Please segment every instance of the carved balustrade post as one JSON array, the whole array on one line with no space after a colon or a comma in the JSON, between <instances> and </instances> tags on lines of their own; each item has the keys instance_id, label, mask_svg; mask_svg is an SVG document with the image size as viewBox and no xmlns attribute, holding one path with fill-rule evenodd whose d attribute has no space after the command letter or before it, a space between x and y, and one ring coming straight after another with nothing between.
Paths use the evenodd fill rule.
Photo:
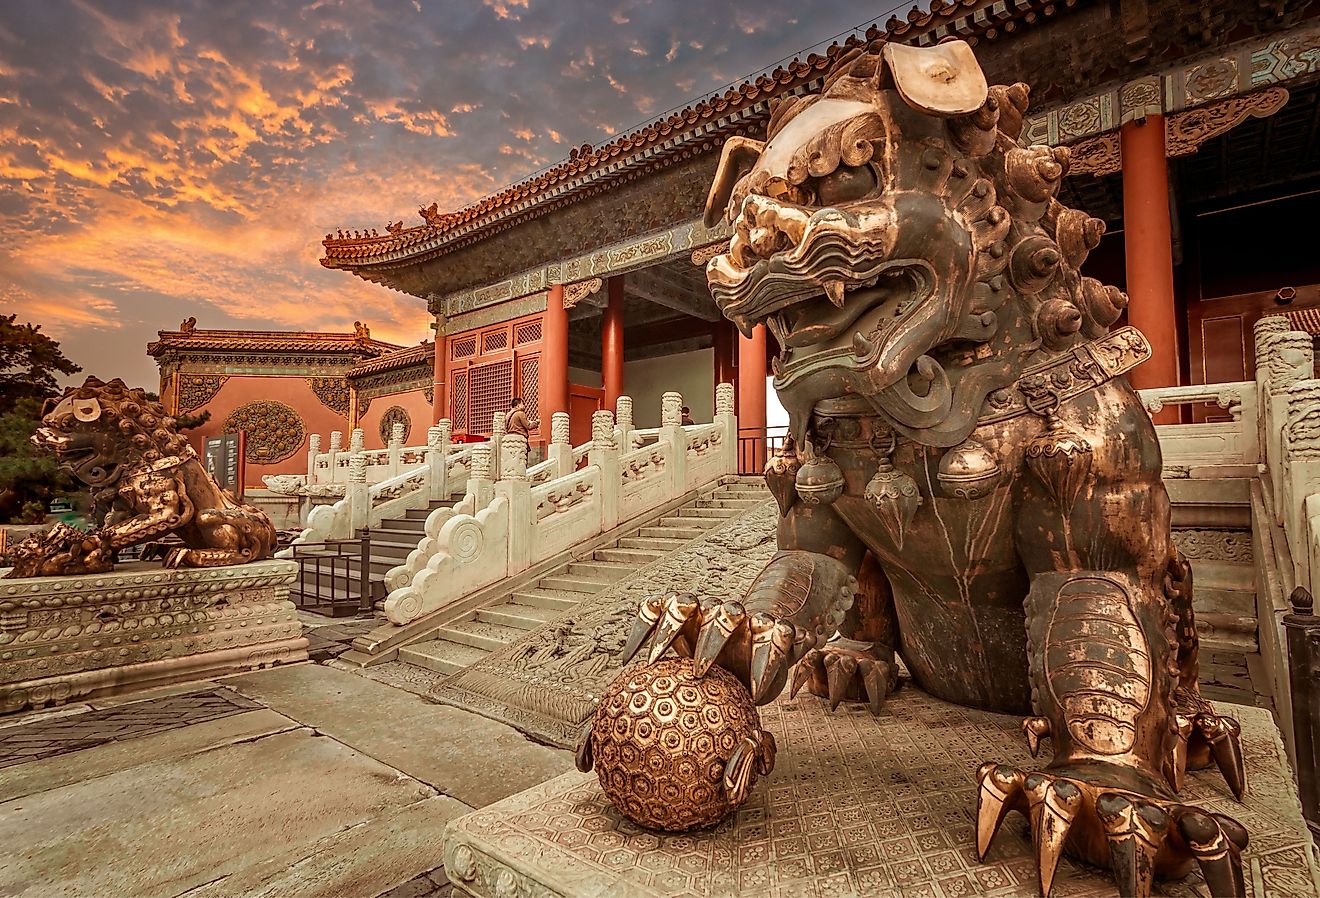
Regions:
<instances>
[{"instance_id":1,"label":"carved balustrade post","mask_svg":"<svg viewBox=\"0 0 1320 898\"><path fill-rule=\"evenodd\" d=\"M1287 410L1282 429L1281 487L1274 495L1276 514L1280 515L1292 556L1296 584L1311 587L1311 550L1305 505L1307 498L1320 490L1320 380L1308 378L1293 382L1284 395Z\"/></svg>"},{"instance_id":2,"label":"carved balustrade post","mask_svg":"<svg viewBox=\"0 0 1320 898\"><path fill-rule=\"evenodd\" d=\"M501 453L502 439L506 432L507 422L507 414L503 412L496 412L493 416L491 437L490 441L492 445L492 480L499 481L501 474L502 451Z\"/></svg>"},{"instance_id":3,"label":"carved balustrade post","mask_svg":"<svg viewBox=\"0 0 1320 898\"><path fill-rule=\"evenodd\" d=\"M1288 672L1292 707L1293 754L1303 814L1313 834L1320 835L1320 618L1314 614L1313 599L1309 590L1299 585L1290 596L1292 612L1283 616L1282 623L1286 635Z\"/></svg>"},{"instance_id":4,"label":"carved balustrade post","mask_svg":"<svg viewBox=\"0 0 1320 898\"><path fill-rule=\"evenodd\" d=\"M428 470L427 476L429 497L431 501L443 501L449 497L448 474L448 452L451 423L448 419L442 419L435 425L427 429L426 463Z\"/></svg>"},{"instance_id":5,"label":"carved balustrade post","mask_svg":"<svg viewBox=\"0 0 1320 898\"><path fill-rule=\"evenodd\" d=\"M342 450L343 433L339 431L332 431L330 435L330 441L328 453L327 482L343 482L347 479L339 473L337 458Z\"/></svg>"},{"instance_id":6,"label":"carved balustrade post","mask_svg":"<svg viewBox=\"0 0 1320 898\"><path fill-rule=\"evenodd\" d=\"M321 435L313 433L309 437L309 444L307 456L307 474L305 483L309 486L317 482L317 471L316 462L321 450Z\"/></svg>"},{"instance_id":7,"label":"carved balustrade post","mask_svg":"<svg viewBox=\"0 0 1320 898\"><path fill-rule=\"evenodd\" d=\"M338 532L330 535L334 538L348 538L354 535L356 531L368 525L370 506L369 488L366 473L366 457L361 451L351 455L348 470L348 478L345 491L348 508L348 521L347 532Z\"/></svg>"},{"instance_id":8,"label":"carved balustrade post","mask_svg":"<svg viewBox=\"0 0 1320 898\"><path fill-rule=\"evenodd\" d=\"M632 449L632 434L635 428L633 418L633 399L628 396L619 396L616 402L616 423L615 440L622 453L626 453Z\"/></svg>"},{"instance_id":9,"label":"carved balustrade post","mask_svg":"<svg viewBox=\"0 0 1320 898\"><path fill-rule=\"evenodd\" d=\"M488 442L473 444L466 494L472 497L474 511L484 508L489 504L493 496L492 465L492 444Z\"/></svg>"},{"instance_id":10,"label":"carved balustrade post","mask_svg":"<svg viewBox=\"0 0 1320 898\"><path fill-rule=\"evenodd\" d=\"M532 558L536 539L536 524L530 496L530 485L527 472L527 459L528 441L523 435L506 433L501 438L500 446L501 462L501 476L495 487L495 496L506 498L509 503L508 532L508 574L511 576L526 570L538 559Z\"/></svg>"},{"instance_id":11,"label":"carved balustrade post","mask_svg":"<svg viewBox=\"0 0 1320 898\"><path fill-rule=\"evenodd\" d=\"M731 383L719 383L715 390L715 423L721 427L723 443L723 469L726 474L738 474L737 440L737 421L734 411L735 388Z\"/></svg>"},{"instance_id":12,"label":"carved balustrade post","mask_svg":"<svg viewBox=\"0 0 1320 898\"><path fill-rule=\"evenodd\" d=\"M548 457L554 464L552 478L562 477L572 473L575 467L570 434L570 418L568 412L556 412L552 415L551 430L551 444L548 451Z\"/></svg>"},{"instance_id":13,"label":"carved balustrade post","mask_svg":"<svg viewBox=\"0 0 1320 898\"><path fill-rule=\"evenodd\" d=\"M618 525L619 500L621 489L621 471L619 461L619 448L614 440L615 430L614 414L608 410L599 410L592 414L592 447L588 455L589 463L600 468L600 488L597 502L600 512L600 528L603 533Z\"/></svg>"},{"instance_id":14,"label":"carved balustrade post","mask_svg":"<svg viewBox=\"0 0 1320 898\"><path fill-rule=\"evenodd\" d=\"M1271 327L1257 333L1261 354L1257 359L1258 379L1263 375L1265 382L1263 407L1266 411L1264 437L1266 464L1270 471L1270 481L1275 501L1275 523L1282 525L1284 520L1281 495L1285 488L1284 480L1286 463L1283 434L1288 426L1288 391L1296 382L1313 377L1314 356L1310 334L1289 330L1277 331L1277 325L1271 323Z\"/></svg>"},{"instance_id":15,"label":"carved balustrade post","mask_svg":"<svg viewBox=\"0 0 1320 898\"><path fill-rule=\"evenodd\" d=\"M355 428L351 431L349 452L353 454L359 454L365 451L365 445L364 432L362 428Z\"/></svg>"},{"instance_id":16,"label":"carved balustrade post","mask_svg":"<svg viewBox=\"0 0 1320 898\"><path fill-rule=\"evenodd\" d=\"M402 471L402 459L404 432L404 424L396 422L392 425L390 439L387 446L388 452L388 472L387 477L393 477Z\"/></svg>"},{"instance_id":17,"label":"carved balustrade post","mask_svg":"<svg viewBox=\"0 0 1320 898\"><path fill-rule=\"evenodd\" d=\"M664 393L662 397L661 422L659 441L669 444L667 469L670 477L669 499L676 498L686 492L687 475L686 471L688 436L681 423L682 394L673 391Z\"/></svg>"}]
</instances>

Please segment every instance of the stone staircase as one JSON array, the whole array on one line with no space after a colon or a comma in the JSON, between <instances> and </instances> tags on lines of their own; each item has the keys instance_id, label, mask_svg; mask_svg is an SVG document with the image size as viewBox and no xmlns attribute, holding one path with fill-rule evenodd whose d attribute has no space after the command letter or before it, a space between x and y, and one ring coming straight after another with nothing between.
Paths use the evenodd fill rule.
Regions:
<instances>
[{"instance_id":1,"label":"stone staircase","mask_svg":"<svg viewBox=\"0 0 1320 898\"><path fill-rule=\"evenodd\" d=\"M389 570L403 563L425 535L425 520L435 509L452 505L463 497L459 494L446 501L433 501L423 508L407 510L402 517L383 520L380 526L369 531L357 530L355 537L369 536L369 554L367 560L370 595L369 602L361 602L362 553L353 546L344 546L345 555L318 549L298 551L298 559L320 559L320 577L317 576L317 561L303 563L299 580L290 587L290 597L302 609L332 617L357 615L376 605L386 596L384 577Z\"/></svg>"},{"instance_id":2,"label":"stone staircase","mask_svg":"<svg viewBox=\"0 0 1320 898\"><path fill-rule=\"evenodd\" d=\"M693 500L580 559L573 560L542 576L535 584L512 591L461 619L440 627L430 639L399 648L399 660L446 676L457 672L533 630L586 599L769 497L768 492L758 479L723 484L710 493Z\"/></svg>"},{"instance_id":3,"label":"stone staircase","mask_svg":"<svg viewBox=\"0 0 1320 898\"><path fill-rule=\"evenodd\" d=\"M1173 538L1193 566L1194 601L1200 644L1202 689L1207 698L1249 704L1268 704L1269 696L1261 664L1258 630L1256 569L1252 543L1251 478L1247 471L1230 466L1208 466L1189 470L1185 476L1165 476L1172 503Z\"/></svg>"}]
</instances>

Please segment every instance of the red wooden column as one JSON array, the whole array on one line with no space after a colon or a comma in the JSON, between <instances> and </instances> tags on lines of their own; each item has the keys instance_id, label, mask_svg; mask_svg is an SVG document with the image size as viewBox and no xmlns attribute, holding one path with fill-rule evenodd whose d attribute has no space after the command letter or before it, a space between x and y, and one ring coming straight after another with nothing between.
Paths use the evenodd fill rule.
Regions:
<instances>
[{"instance_id":1,"label":"red wooden column","mask_svg":"<svg viewBox=\"0 0 1320 898\"><path fill-rule=\"evenodd\" d=\"M1153 349L1153 357L1128 375L1135 389L1178 385L1178 332L1174 293L1168 165L1166 155L1164 115L1152 114L1143 119L1127 122L1120 128L1127 290L1129 298L1128 321L1145 335ZM1156 417L1158 423L1178 423L1177 409L1170 408Z\"/></svg>"},{"instance_id":2,"label":"red wooden column","mask_svg":"<svg viewBox=\"0 0 1320 898\"><path fill-rule=\"evenodd\" d=\"M714 359L714 384L736 382L735 355L735 346L734 337L736 332L731 322L721 319L712 326L714 347L713 353Z\"/></svg>"},{"instance_id":3,"label":"red wooden column","mask_svg":"<svg viewBox=\"0 0 1320 898\"><path fill-rule=\"evenodd\" d=\"M446 323L442 316L437 316L435 332L435 351L433 363L433 382L432 425L436 424L442 419L448 417L449 398L446 373L447 369L447 339L445 331Z\"/></svg>"},{"instance_id":4,"label":"red wooden column","mask_svg":"<svg viewBox=\"0 0 1320 898\"><path fill-rule=\"evenodd\" d=\"M739 335L737 381L740 473L761 473L766 461L766 384L767 360L766 333L764 325L757 325L750 339Z\"/></svg>"},{"instance_id":5,"label":"red wooden column","mask_svg":"<svg viewBox=\"0 0 1320 898\"><path fill-rule=\"evenodd\" d=\"M543 316L542 339L539 373L540 418L543 433L548 434L553 412L569 412L568 335L568 318L564 303L564 289L562 285L553 285L547 293L547 306Z\"/></svg>"},{"instance_id":6,"label":"red wooden column","mask_svg":"<svg viewBox=\"0 0 1320 898\"><path fill-rule=\"evenodd\" d=\"M602 330L602 379L605 408L611 411L616 410L617 400L624 392L624 287L623 274L607 278L607 304L603 311Z\"/></svg>"}]
</instances>

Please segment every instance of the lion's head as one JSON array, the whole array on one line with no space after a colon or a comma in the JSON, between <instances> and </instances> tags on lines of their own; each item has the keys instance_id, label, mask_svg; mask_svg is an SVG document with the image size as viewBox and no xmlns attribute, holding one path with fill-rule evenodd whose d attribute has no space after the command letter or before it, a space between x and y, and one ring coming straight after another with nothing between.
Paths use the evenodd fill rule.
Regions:
<instances>
[{"instance_id":1,"label":"lion's head","mask_svg":"<svg viewBox=\"0 0 1320 898\"><path fill-rule=\"evenodd\" d=\"M1104 222L1063 206L1054 198L1069 165L1067 149L1019 144L1029 92L1025 84L989 87L967 43L953 40L928 49L881 43L842 54L819 94L782 100L772 111L765 143L742 138L728 140L705 210L708 225L725 213L735 226L729 251L707 264L708 283L721 310L745 332L764 322L781 345L774 382L800 440L816 402L853 395L864 397L901 432L930 445L954 446L972 430L986 394L1013 381L1029 354L1061 352L1080 340L1102 335L1127 302L1120 292L1079 274L1079 266L1104 232Z\"/></svg>"},{"instance_id":2,"label":"lion's head","mask_svg":"<svg viewBox=\"0 0 1320 898\"><path fill-rule=\"evenodd\" d=\"M149 399L142 389L128 388L120 378L107 383L90 376L82 386L67 389L62 397L48 401L43 413L43 424L30 439L37 448L54 453L63 467L86 485L99 489L114 485L125 470L143 464L151 464L163 458L185 456L192 451L185 438L177 433L174 419L168 416L160 403Z\"/></svg>"}]
</instances>

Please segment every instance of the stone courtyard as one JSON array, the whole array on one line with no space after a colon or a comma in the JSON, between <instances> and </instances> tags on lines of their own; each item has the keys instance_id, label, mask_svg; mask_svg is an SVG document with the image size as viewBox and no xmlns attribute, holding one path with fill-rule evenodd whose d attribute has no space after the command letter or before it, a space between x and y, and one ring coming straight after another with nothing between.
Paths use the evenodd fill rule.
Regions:
<instances>
[{"instance_id":1,"label":"stone courtyard","mask_svg":"<svg viewBox=\"0 0 1320 898\"><path fill-rule=\"evenodd\" d=\"M421 698L328 666L306 663L80 704L0 721L0 833L8 858L0 867L0 894L34 898L121 895L202 898L347 896L413 898L451 893L442 865L442 834L448 821L573 769L570 753L534 744L511 728L463 710L429 703Z\"/></svg>"}]
</instances>

